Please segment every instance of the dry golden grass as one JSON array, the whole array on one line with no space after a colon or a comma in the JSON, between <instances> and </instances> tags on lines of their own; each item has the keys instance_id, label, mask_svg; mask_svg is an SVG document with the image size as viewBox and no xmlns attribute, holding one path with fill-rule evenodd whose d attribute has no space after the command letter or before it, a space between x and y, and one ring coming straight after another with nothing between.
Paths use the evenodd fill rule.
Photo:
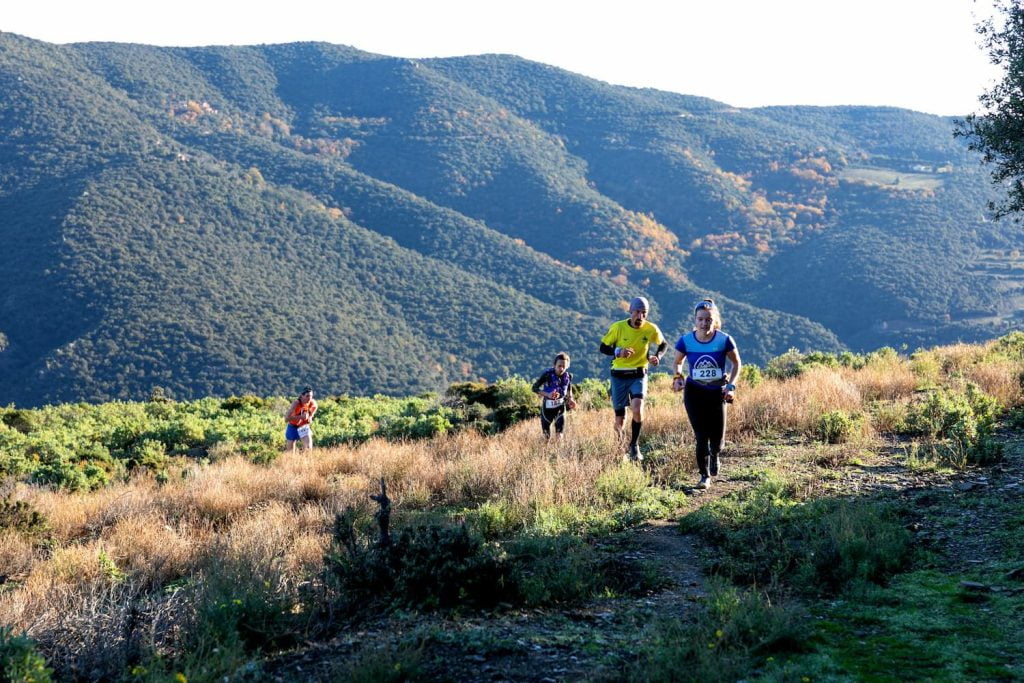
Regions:
<instances>
[{"instance_id":1,"label":"dry golden grass","mask_svg":"<svg viewBox=\"0 0 1024 683\"><path fill-rule=\"evenodd\" d=\"M27 575L34 563L35 553L32 541L26 538L21 534L12 530L0 531L0 575L15 580L20 579Z\"/></svg>"},{"instance_id":2,"label":"dry golden grass","mask_svg":"<svg viewBox=\"0 0 1024 683\"><path fill-rule=\"evenodd\" d=\"M840 374L857 388L863 401L895 400L910 396L915 392L920 381L907 362L896 359L887 358L880 361L873 362L858 370L843 369Z\"/></svg>"},{"instance_id":3,"label":"dry golden grass","mask_svg":"<svg viewBox=\"0 0 1024 683\"><path fill-rule=\"evenodd\" d=\"M942 372L947 376L962 372L982 359L987 351L987 346L966 344L955 344L934 348L929 351L938 361Z\"/></svg>"},{"instance_id":4,"label":"dry golden grass","mask_svg":"<svg viewBox=\"0 0 1024 683\"><path fill-rule=\"evenodd\" d=\"M585 510L595 504L596 481L620 466L624 445L615 438L612 410L607 407L571 412L565 440L546 443L534 418L490 438L469 431L425 441L393 442L373 439L361 445L318 449L312 454L285 454L269 465L257 465L227 450L209 465L194 465L162 486L149 477L140 477L93 492L70 494L24 485L15 488L14 499L25 500L49 520L51 550L44 551L30 539L10 530L0 532L0 573L18 580L19 585L0 594L0 622L26 628L33 624L60 624L58 611L76 603L76 591L92 593L98 606L103 586L111 587L110 562L135 586L157 586L225 564L256 567L285 581L297 583L321 570L335 514L349 506L372 510L368 497L385 480L401 525L401 512L443 506L447 511L471 510L485 503L502 507L508 524L531 527L545 511L560 508ZM839 410L851 415L871 413L877 430L896 429L921 379L908 362L886 356L859 370L812 368L796 378L742 388L729 410L727 440L751 443L764 435L784 433L812 434L823 412ZM670 461L664 468L692 469L692 432L679 396L662 383L653 383L644 423L644 440ZM959 373L1008 406L1021 404L1020 363L1009 361L976 363L981 354L977 347L961 345L935 350L933 367ZM808 457L839 462L856 456L858 444L842 447L823 447ZM871 438L870 423L866 419L856 441Z\"/></svg>"},{"instance_id":5,"label":"dry golden grass","mask_svg":"<svg viewBox=\"0 0 1024 683\"><path fill-rule=\"evenodd\" d=\"M822 367L812 367L799 376L778 382L763 382L733 404L730 419L730 429L741 434L763 435L780 432L796 432L808 434L812 432L822 414L829 411L842 411L853 415L863 410L863 402L859 388L838 371Z\"/></svg>"},{"instance_id":6,"label":"dry golden grass","mask_svg":"<svg viewBox=\"0 0 1024 683\"><path fill-rule=\"evenodd\" d=\"M155 510L151 510L130 518L120 519L102 532L101 539L110 557L121 570L140 577L155 585L160 585L186 574L194 568L196 554L208 539L208 533L201 533L197 530L172 526L172 522Z\"/></svg>"},{"instance_id":7,"label":"dry golden grass","mask_svg":"<svg viewBox=\"0 0 1024 683\"><path fill-rule=\"evenodd\" d=\"M976 383L981 390L997 399L1003 407L1012 407L1020 405L1024 399L1022 395L1021 379L1023 370L1021 363L1007 360L987 361L981 364L971 366L965 369L964 376L967 380Z\"/></svg>"}]
</instances>

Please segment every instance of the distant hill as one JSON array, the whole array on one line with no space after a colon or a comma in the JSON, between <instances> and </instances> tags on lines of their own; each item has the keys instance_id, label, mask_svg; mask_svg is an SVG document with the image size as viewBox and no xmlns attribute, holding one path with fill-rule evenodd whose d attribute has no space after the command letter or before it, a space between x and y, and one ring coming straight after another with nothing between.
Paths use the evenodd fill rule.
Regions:
<instances>
[{"instance_id":1,"label":"distant hill","mask_svg":"<svg viewBox=\"0 0 1024 683\"><path fill-rule=\"evenodd\" d=\"M57 46L2 32L0 39L0 386L0 405L143 397L158 385L179 399L211 394L290 393L307 382L328 393L402 394L441 389L452 381L539 373L557 350L569 350L580 377L604 371L596 342L630 297L640 292L653 299L653 316L672 339L684 330L694 301L713 293L747 361L760 362L791 347L835 350L984 338L1018 325L1024 267L1012 228L983 218L989 190L983 169L950 134L950 120L902 110L870 108L779 108L741 110L704 98L613 86L538 63L501 55L432 60L398 59L322 43L238 47L174 48L98 43Z\"/></svg>"}]
</instances>

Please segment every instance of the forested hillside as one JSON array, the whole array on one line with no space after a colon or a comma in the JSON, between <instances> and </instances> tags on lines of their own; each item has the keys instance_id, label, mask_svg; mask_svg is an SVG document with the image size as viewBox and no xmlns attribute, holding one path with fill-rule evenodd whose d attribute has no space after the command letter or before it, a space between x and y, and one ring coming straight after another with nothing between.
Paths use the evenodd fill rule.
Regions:
<instances>
[{"instance_id":1,"label":"forested hillside","mask_svg":"<svg viewBox=\"0 0 1024 683\"><path fill-rule=\"evenodd\" d=\"M157 385L178 398L251 392L288 394L308 382L329 393L406 394L442 388L453 381L535 373L560 349L571 352L578 376L597 376L605 366L596 342L630 297L641 292L653 300L653 317L672 339L683 330L694 300L714 294L748 361L760 362L793 346L831 351L987 337L1016 326L1024 269L1011 228L983 219L989 188L979 166L950 135L950 120L911 112L860 108L739 110L705 98L613 86L508 55L431 60L398 59L322 43L186 49L99 43L58 46L4 33L0 35L0 324L0 404L144 397Z\"/></svg>"}]
</instances>

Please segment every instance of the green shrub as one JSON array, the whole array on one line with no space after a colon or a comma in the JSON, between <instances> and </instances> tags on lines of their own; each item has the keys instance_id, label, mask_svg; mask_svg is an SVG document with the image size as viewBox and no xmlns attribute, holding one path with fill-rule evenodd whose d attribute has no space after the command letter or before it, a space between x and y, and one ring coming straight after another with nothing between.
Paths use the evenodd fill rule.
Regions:
<instances>
[{"instance_id":1,"label":"green shrub","mask_svg":"<svg viewBox=\"0 0 1024 683\"><path fill-rule=\"evenodd\" d=\"M607 506L612 507L629 502L635 502L643 499L650 485L650 479L643 469L629 464L623 464L617 467L603 471L598 477L595 483L596 494Z\"/></svg>"},{"instance_id":2,"label":"green shrub","mask_svg":"<svg viewBox=\"0 0 1024 683\"><path fill-rule=\"evenodd\" d=\"M181 415L158 433L157 439L163 443L168 450L179 448L193 448L204 444L206 439L205 428L200 418L193 415Z\"/></svg>"},{"instance_id":3,"label":"green shrub","mask_svg":"<svg viewBox=\"0 0 1024 683\"><path fill-rule=\"evenodd\" d=\"M466 513L466 522L469 527L485 539L490 540L511 536L526 529L528 525L527 511L522 506L515 506L505 500L485 502L476 508Z\"/></svg>"},{"instance_id":4,"label":"green shrub","mask_svg":"<svg viewBox=\"0 0 1024 683\"><path fill-rule=\"evenodd\" d=\"M69 491L81 491L90 489L90 483L84 471L72 463L58 456L52 456L38 464L33 472L32 479L35 483Z\"/></svg>"},{"instance_id":5,"label":"green shrub","mask_svg":"<svg viewBox=\"0 0 1024 683\"><path fill-rule=\"evenodd\" d=\"M161 441L152 439L145 439L133 446L130 457L130 467L142 467L157 471L165 469L167 465L167 457L165 444Z\"/></svg>"},{"instance_id":6,"label":"green shrub","mask_svg":"<svg viewBox=\"0 0 1024 683\"><path fill-rule=\"evenodd\" d=\"M250 394L240 396L232 396L221 402L220 407L221 409L229 412L233 412L241 410L260 410L267 407L267 400Z\"/></svg>"},{"instance_id":7,"label":"green shrub","mask_svg":"<svg viewBox=\"0 0 1024 683\"><path fill-rule=\"evenodd\" d=\"M918 380L919 387L929 388L938 385L940 381L942 370L941 364L933 352L921 349L919 349L910 356L910 365L911 371Z\"/></svg>"},{"instance_id":8,"label":"green shrub","mask_svg":"<svg viewBox=\"0 0 1024 683\"><path fill-rule=\"evenodd\" d=\"M851 416L844 411L836 410L826 412L819 416L815 428L815 437L819 440L829 444L847 443L861 427L860 417Z\"/></svg>"},{"instance_id":9,"label":"green shrub","mask_svg":"<svg viewBox=\"0 0 1024 683\"><path fill-rule=\"evenodd\" d=\"M765 367L764 374L771 379L780 380L800 375L803 371L802 363L804 356L799 350L792 348L784 353L769 360Z\"/></svg>"},{"instance_id":10,"label":"green shrub","mask_svg":"<svg viewBox=\"0 0 1024 683\"><path fill-rule=\"evenodd\" d=\"M744 388L753 388L764 382L764 377L759 367L754 364L742 364L739 382Z\"/></svg>"},{"instance_id":11,"label":"green shrub","mask_svg":"<svg viewBox=\"0 0 1024 683\"><path fill-rule=\"evenodd\" d=\"M495 396L494 417L497 428L502 430L534 415L539 404L536 396L531 390L531 385L525 379L513 377L495 382Z\"/></svg>"},{"instance_id":12,"label":"green shrub","mask_svg":"<svg viewBox=\"0 0 1024 683\"><path fill-rule=\"evenodd\" d=\"M703 606L692 622L669 618L663 618L651 625L639 640L643 645L638 661L628 672L628 679L635 681L725 681L754 680L758 668L768 656L808 650L812 623L807 614L797 605L770 598L758 591L738 588L712 579Z\"/></svg>"},{"instance_id":13,"label":"green shrub","mask_svg":"<svg viewBox=\"0 0 1024 683\"><path fill-rule=\"evenodd\" d=\"M30 433L39 427L41 422L39 414L36 411L21 409L8 408L3 410L1 419L4 424L13 429L24 434Z\"/></svg>"},{"instance_id":14,"label":"green shrub","mask_svg":"<svg viewBox=\"0 0 1024 683\"><path fill-rule=\"evenodd\" d=\"M589 377L578 383L575 383L573 387L573 395L580 410L587 410L607 407L610 397L610 381Z\"/></svg>"},{"instance_id":15,"label":"green shrub","mask_svg":"<svg viewBox=\"0 0 1024 683\"><path fill-rule=\"evenodd\" d=\"M453 426L446 413L447 409L442 409L431 413L412 416L408 415L398 416L384 419L377 431L379 435L392 439L410 438L415 439L429 438L438 435L444 434L451 430Z\"/></svg>"},{"instance_id":16,"label":"green shrub","mask_svg":"<svg viewBox=\"0 0 1024 683\"><path fill-rule=\"evenodd\" d=\"M14 501L9 496L0 500L0 529L13 530L30 537L41 537L49 531L49 522L43 514L36 510L27 501Z\"/></svg>"},{"instance_id":17,"label":"green shrub","mask_svg":"<svg viewBox=\"0 0 1024 683\"><path fill-rule=\"evenodd\" d=\"M47 683L52 680L51 675L54 671L47 666L45 658L37 652L35 643L25 635L14 635L13 627L0 625L0 672L3 676L3 680L15 683Z\"/></svg>"},{"instance_id":18,"label":"green shrub","mask_svg":"<svg viewBox=\"0 0 1024 683\"><path fill-rule=\"evenodd\" d=\"M450 527L427 525L404 529L390 546L371 545L355 531L354 512L348 511L336 517L331 549L324 562L329 578L349 607L361 605L370 600L383 600L387 603L425 609L449 608L461 605L474 606L490 606L509 599L515 584L507 556L498 546L484 543L480 538L470 533L466 526Z\"/></svg>"},{"instance_id":19,"label":"green shrub","mask_svg":"<svg viewBox=\"0 0 1024 683\"><path fill-rule=\"evenodd\" d=\"M962 393L941 389L931 392L926 400L909 411L906 422L908 430L911 434L944 441L945 459L955 466L961 468L969 464L987 464L999 461L1003 456L1002 446L994 440L993 435L999 408L998 402L981 391L973 383L968 383Z\"/></svg>"},{"instance_id":20,"label":"green shrub","mask_svg":"<svg viewBox=\"0 0 1024 683\"><path fill-rule=\"evenodd\" d=\"M766 586L784 585L797 592L816 593L835 593L856 582L882 582L910 561L910 538L893 508L875 503L860 503L823 499L797 505L786 488L780 488L778 479L762 481L747 493L729 494L682 519L684 528L699 533L718 548L710 563L714 572L744 584Z\"/></svg>"}]
</instances>

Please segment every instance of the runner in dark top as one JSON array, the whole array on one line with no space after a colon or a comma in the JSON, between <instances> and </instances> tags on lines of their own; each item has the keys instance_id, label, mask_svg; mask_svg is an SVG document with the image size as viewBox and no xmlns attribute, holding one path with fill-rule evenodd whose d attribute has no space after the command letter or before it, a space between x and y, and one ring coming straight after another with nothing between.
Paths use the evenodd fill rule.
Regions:
<instances>
[{"instance_id":1,"label":"runner in dark top","mask_svg":"<svg viewBox=\"0 0 1024 683\"><path fill-rule=\"evenodd\" d=\"M694 330L680 337L676 345L675 373L673 391L684 391L684 406L696 438L696 458L700 475L699 488L708 489L712 477L719 474L719 458L724 440L726 427L726 404L732 402L736 388L734 384L740 373L741 361L733 338L720 330L721 320L719 311L713 300L706 299L696 305L694 313ZM689 377L683 375L682 367L684 359L689 367Z\"/></svg>"},{"instance_id":2,"label":"runner in dark top","mask_svg":"<svg viewBox=\"0 0 1024 683\"><path fill-rule=\"evenodd\" d=\"M576 403L572 395L572 376L568 369L570 362L569 354L562 352L555 356L553 366L544 372L532 385L532 390L541 397L540 418L542 430L546 439L550 439L551 427L554 426L557 437L561 438L564 430L566 409L575 409Z\"/></svg>"}]
</instances>

